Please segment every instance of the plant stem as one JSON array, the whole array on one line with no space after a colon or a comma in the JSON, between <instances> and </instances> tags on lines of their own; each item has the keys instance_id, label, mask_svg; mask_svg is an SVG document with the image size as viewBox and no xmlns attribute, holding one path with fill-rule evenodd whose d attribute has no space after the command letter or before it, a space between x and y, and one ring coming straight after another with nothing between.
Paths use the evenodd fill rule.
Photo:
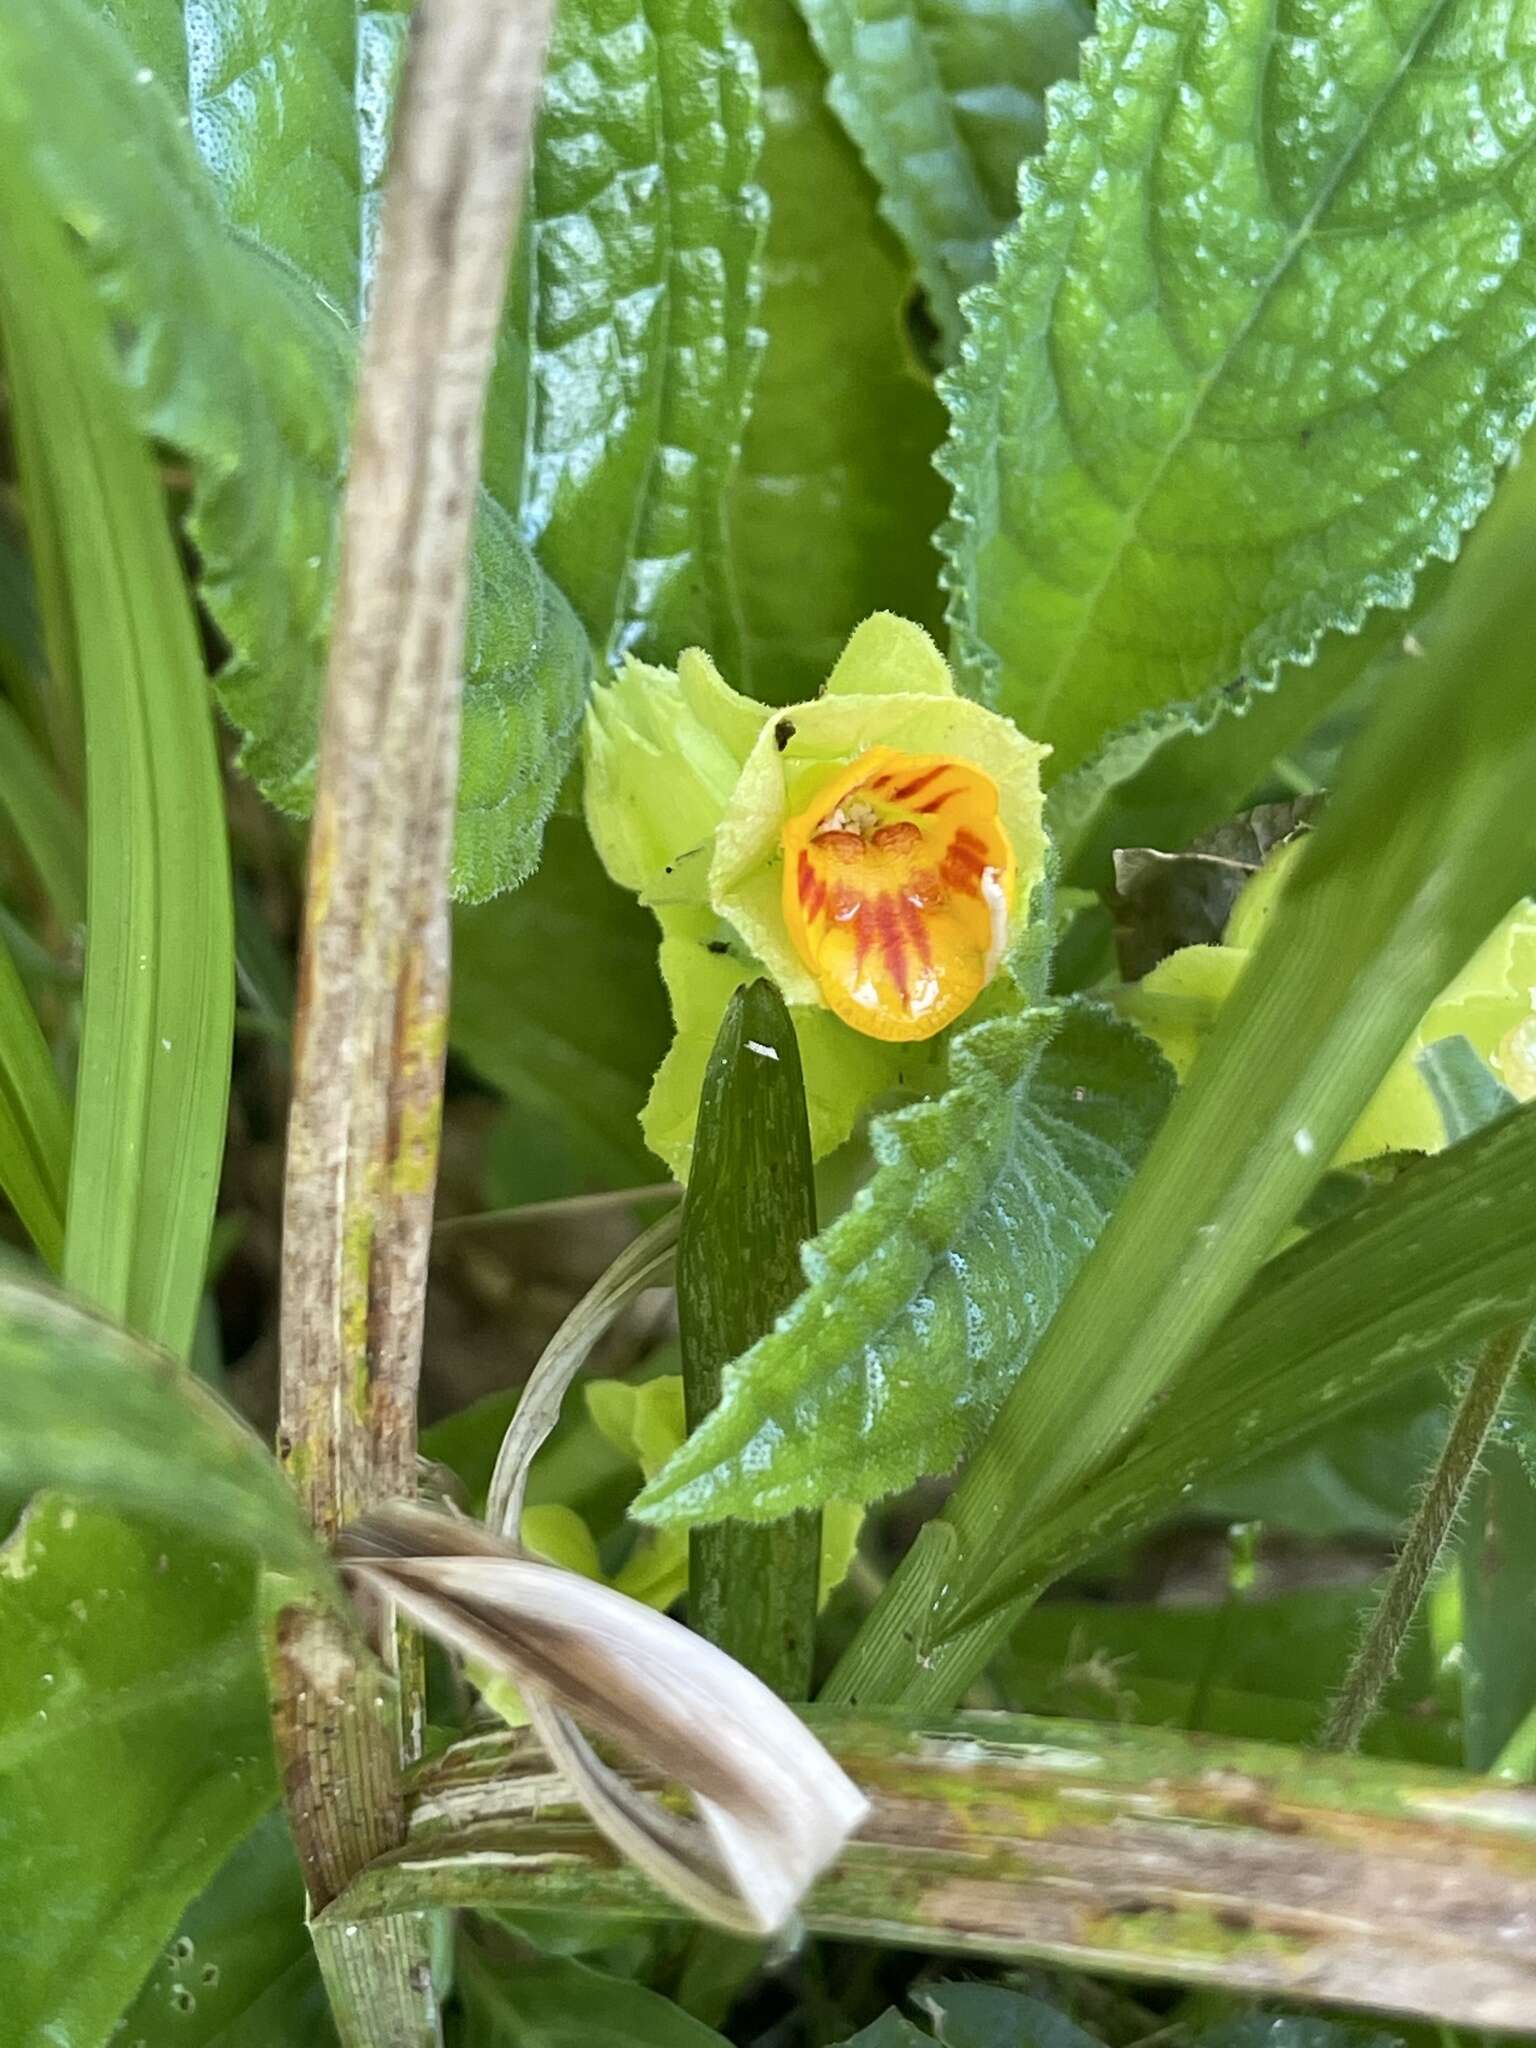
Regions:
<instances>
[{"instance_id":1,"label":"plant stem","mask_svg":"<svg viewBox=\"0 0 1536 2048\"><path fill-rule=\"evenodd\" d=\"M284 1223L280 1451L316 1527L327 1536L378 1501L415 1492L417 1379L439 1132L448 984L448 877L456 786L469 549L480 473L481 419L531 135L549 8L538 0L431 0L418 14L402 87L359 383L316 791L297 1018ZM420 1687L402 1672L403 1729L387 1726L386 1691L340 1622L301 1603L274 1615L276 1722L289 1813L316 1911L360 1865L400 1842L399 1761L420 1748ZM403 1923L358 1939L337 1971L334 1948L320 1947L347 2048L413 2048L440 2038L421 1928Z\"/></svg>"},{"instance_id":2,"label":"plant stem","mask_svg":"<svg viewBox=\"0 0 1536 2048\"><path fill-rule=\"evenodd\" d=\"M1021 1961L1286 1997L1357 2004L1472 2026L1523 2028L1536 2006L1536 1950L1512 1936L1536 1911L1536 1805L1525 1792L1448 1770L1151 1728L991 1713L910 1717L814 1707L806 1720L874 1805L869 1821L805 1898L802 1917L811 1934L977 1959ZM463 1740L412 1773L407 1851L366 1871L321 1924L445 1902L476 1908L676 1920L680 1910L609 1848L527 1737L506 1732Z\"/></svg>"},{"instance_id":3,"label":"plant stem","mask_svg":"<svg viewBox=\"0 0 1536 2048\"><path fill-rule=\"evenodd\" d=\"M1450 1429L1403 1542L1320 1735L1319 1747L1333 1751L1354 1751L1396 1671L1406 1637L1436 1563L1459 1518L1468 1487L1476 1473L1492 1425L1527 1342L1530 1330L1524 1324L1492 1338L1478 1357L1452 1419Z\"/></svg>"},{"instance_id":4,"label":"plant stem","mask_svg":"<svg viewBox=\"0 0 1536 2048\"><path fill-rule=\"evenodd\" d=\"M677 1258L677 1284L686 1418L690 1431L719 1403L723 1368L765 1334L802 1285L798 1250L815 1232L815 1188L799 1048L782 999L771 983L760 979L734 994L712 1050L703 1088ZM690 1532L689 1607L691 1624L787 1699L805 1699L810 1690L820 1563L820 1515L800 1512L765 1527L730 1521Z\"/></svg>"}]
</instances>

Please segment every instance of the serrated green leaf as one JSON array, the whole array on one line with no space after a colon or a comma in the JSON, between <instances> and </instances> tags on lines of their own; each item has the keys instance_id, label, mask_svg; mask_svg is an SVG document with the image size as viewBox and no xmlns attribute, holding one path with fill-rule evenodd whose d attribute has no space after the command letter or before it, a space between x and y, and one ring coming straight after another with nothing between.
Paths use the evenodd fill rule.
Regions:
<instances>
[{"instance_id":1,"label":"serrated green leaf","mask_svg":"<svg viewBox=\"0 0 1536 2048\"><path fill-rule=\"evenodd\" d=\"M745 662L735 677L758 698L778 705L805 701L822 685L855 622L887 608L934 630L939 623L938 559L930 538L944 511L944 491L930 461L943 431L943 412L903 333L910 279L903 253L877 215L875 187L824 100L825 75L791 0L743 0L738 17L756 52L762 80L764 133L760 175L770 205L759 316L767 338L729 511L745 633Z\"/></svg>"},{"instance_id":2,"label":"serrated green leaf","mask_svg":"<svg viewBox=\"0 0 1536 2048\"><path fill-rule=\"evenodd\" d=\"M487 479L509 505L519 505L521 529L577 610L600 654L631 650L669 662L687 645L704 644L734 673L742 634L725 521L760 338L752 321L765 207L754 177L760 137L756 65L723 0L565 0L557 14L509 323L488 419Z\"/></svg>"},{"instance_id":3,"label":"serrated green leaf","mask_svg":"<svg viewBox=\"0 0 1536 2048\"><path fill-rule=\"evenodd\" d=\"M117 0L108 20L86 0L15 0L0 17L0 147L38 214L67 221L117 340L117 365L142 430L186 457L193 474L188 529L200 559L203 597L232 651L217 683L226 710L245 736L242 764L275 804L302 812L312 795L317 709L335 573L342 475L355 360L356 265L377 157L376 77L363 67L363 122L347 100L339 34L356 35L351 0L284 9L286 33L244 2L187 16L178 45L162 8ZM519 541L509 510L482 492L471 572L462 762L453 881L458 894L476 901L523 877L535 863L541 829L573 753L590 659L574 615ZM192 79L186 116L215 178L179 127L171 86ZM328 213L337 192L347 195L346 222L337 228ZM160 63L136 60L138 37ZM227 225L224 196L245 231Z\"/></svg>"},{"instance_id":4,"label":"serrated green leaf","mask_svg":"<svg viewBox=\"0 0 1536 2048\"><path fill-rule=\"evenodd\" d=\"M461 909L454 920L451 1044L512 1103L559 1129L584 1177L617 1187L653 1179L658 1169L640 1134L638 1118L671 1036L666 1000L658 970L654 923L629 894L608 880L580 823L558 817L549 824L547 859L525 887L493 904Z\"/></svg>"},{"instance_id":5,"label":"serrated green leaf","mask_svg":"<svg viewBox=\"0 0 1536 2048\"><path fill-rule=\"evenodd\" d=\"M0 1967L5 1979L5 2029L17 2044L102 2044L175 1930L182 1910L275 1797L266 1689L253 1619L250 1565L237 1554L153 1521L134 1522L40 1495L0 1553L0 1623L7 1650L0 1664Z\"/></svg>"},{"instance_id":6,"label":"serrated green leaf","mask_svg":"<svg viewBox=\"0 0 1536 2048\"><path fill-rule=\"evenodd\" d=\"M972 302L973 332L948 389L954 428L942 464L956 486L956 515L946 534L958 650L973 682L1056 750L1052 773L1066 775L1133 720L1304 655L1327 627L1358 625L1372 604L1405 605L1416 569L1432 554L1453 555L1530 412L1535 288L1523 248L1533 201L1527 146L1536 116L1536 46L1488 0L1393 0L1333 11L1312 1L1104 0L1079 85L1056 87L1047 152L1024 173L1022 221L1000 247L997 281ZM1488 51L1499 51L1500 88L1484 90Z\"/></svg>"},{"instance_id":7,"label":"serrated green leaf","mask_svg":"<svg viewBox=\"0 0 1536 2048\"><path fill-rule=\"evenodd\" d=\"M1038 0L1028 7L987 7L950 0L798 0L830 75L827 98L864 155L882 194L882 208L911 252L939 329L952 348L965 328L959 295L990 274L994 241L1017 215L1017 168L1044 144L1046 88L1076 71L1079 44L1091 27L1092 12L1078 0Z\"/></svg>"},{"instance_id":8,"label":"serrated green leaf","mask_svg":"<svg viewBox=\"0 0 1536 2048\"><path fill-rule=\"evenodd\" d=\"M203 1287L225 1135L234 1006L233 928L223 790L196 626L155 468L108 367L107 323L54 219L33 212L34 186L14 161L0 159L0 308L24 510L38 553L40 592L55 686L77 705L83 728L88 910L83 1004L61 1271L66 1285L180 1358L189 1349ZM57 1139L59 1100L48 1103L35 1045L32 1081Z\"/></svg>"},{"instance_id":9,"label":"serrated green leaf","mask_svg":"<svg viewBox=\"0 0 1536 2048\"><path fill-rule=\"evenodd\" d=\"M1377 610L1356 633L1328 633L1310 663L1283 665L1269 688L1252 683L1222 687L1201 704L1153 714L1143 724L1111 737L1082 767L1055 784L1047 807L1051 832L1071 880L1093 886L1105 885L1114 848L1146 844L1174 851L1235 814L1271 783L1278 758L1304 746L1309 736L1343 706L1367 702L1406 638L1404 613ZM1442 596L1451 571L1447 564L1432 561L1420 575L1407 621L1418 621Z\"/></svg>"},{"instance_id":10,"label":"serrated green leaf","mask_svg":"<svg viewBox=\"0 0 1536 2048\"><path fill-rule=\"evenodd\" d=\"M998 1017L966 1030L954 1044L949 1087L938 1098L875 1121L870 1138L880 1168L851 1208L802 1254L809 1288L771 1333L726 1372L722 1404L640 1497L635 1511L648 1520L768 1518L833 1497L867 1500L955 1464L1018 1375L1145 1149L1172 1094L1172 1075L1147 1041L1094 1006Z\"/></svg>"}]
</instances>

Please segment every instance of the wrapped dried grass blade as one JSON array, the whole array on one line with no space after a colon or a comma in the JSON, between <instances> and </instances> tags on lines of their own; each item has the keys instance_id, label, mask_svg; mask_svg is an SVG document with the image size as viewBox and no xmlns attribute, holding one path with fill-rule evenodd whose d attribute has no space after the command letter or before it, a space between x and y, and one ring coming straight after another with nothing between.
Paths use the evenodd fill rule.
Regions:
<instances>
[{"instance_id":1,"label":"wrapped dried grass blade","mask_svg":"<svg viewBox=\"0 0 1536 2048\"><path fill-rule=\"evenodd\" d=\"M863 1796L789 1708L734 1660L672 1620L607 1587L531 1558L473 1522L402 1503L377 1511L344 1533L339 1547L345 1573L360 1588L387 1598L445 1644L506 1675L522 1692L540 1739L596 1822L658 1885L704 1916L741 1931L766 1934L783 1927L814 1877L833 1859L869 1809ZM597 1758L576 1727L578 1721L617 1740L629 1754L690 1791L700 1819L693 1824L631 1788Z\"/></svg>"}]
</instances>

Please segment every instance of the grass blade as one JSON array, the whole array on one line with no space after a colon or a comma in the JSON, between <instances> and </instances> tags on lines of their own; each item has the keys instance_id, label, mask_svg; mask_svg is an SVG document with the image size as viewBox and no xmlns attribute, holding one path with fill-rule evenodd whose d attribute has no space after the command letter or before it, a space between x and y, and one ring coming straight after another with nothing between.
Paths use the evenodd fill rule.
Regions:
<instances>
[{"instance_id":1,"label":"grass blade","mask_svg":"<svg viewBox=\"0 0 1536 2048\"><path fill-rule=\"evenodd\" d=\"M194 622L150 453L128 421L106 366L104 320L59 231L27 207L24 183L0 173L0 298L26 510L40 565L57 582L40 593L55 673L78 688L86 732L87 932L84 1003L62 1276L70 1288L179 1357L188 1351L202 1288L224 1136L233 1018L233 950L228 857L211 711Z\"/></svg>"},{"instance_id":2,"label":"grass blade","mask_svg":"<svg viewBox=\"0 0 1536 2048\"><path fill-rule=\"evenodd\" d=\"M70 1139L70 1112L46 1042L7 944L0 936L0 1192L9 1201L42 1257L56 1270L63 1252L65 1203Z\"/></svg>"}]
</instances>

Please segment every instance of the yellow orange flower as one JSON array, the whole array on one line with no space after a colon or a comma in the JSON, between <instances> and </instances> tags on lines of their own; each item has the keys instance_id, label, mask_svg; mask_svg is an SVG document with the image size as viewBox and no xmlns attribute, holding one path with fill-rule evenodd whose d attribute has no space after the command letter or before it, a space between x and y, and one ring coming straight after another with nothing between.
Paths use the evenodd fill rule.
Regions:
<instances>
[{"instance_id":1,"label":"yellow orange flower","mask_svg":"<svg viewBox=\"0 0 1536 2048\"><path fill-rule=\"evenodd\" d=\"M1015 857L999 817L999 790L984 770L943 754L911 754L877 745L833 777L783 826L783 914L790 937L830 1008L854 1029L881 1039L904 1041L930 1038L964 1012L991 978L1002 956L1016 885Z\"/></svg>"}]
</instances>

